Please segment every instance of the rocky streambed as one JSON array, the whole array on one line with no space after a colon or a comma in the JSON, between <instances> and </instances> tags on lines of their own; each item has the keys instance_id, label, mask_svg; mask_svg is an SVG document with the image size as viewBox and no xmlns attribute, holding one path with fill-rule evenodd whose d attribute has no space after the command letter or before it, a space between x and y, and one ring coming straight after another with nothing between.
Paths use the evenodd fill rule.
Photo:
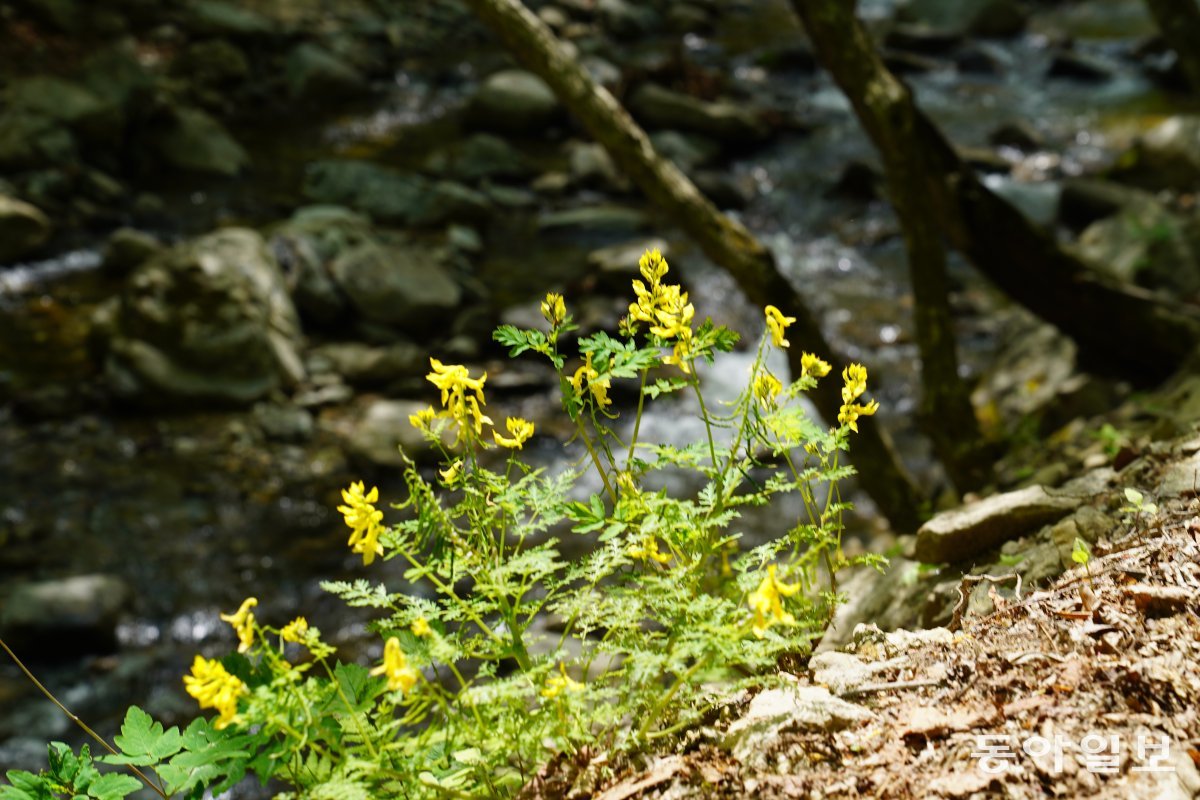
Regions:
<instances>
[{"instance_id":1,"label":"rocky streambed","mask_svg":"<svg viewBox=\"0 0 1200 800\"><path fill-rule=\"evenodd\" d=\"M395 489L400 445L417 449L406 416L431 398L422 379L431 353L488 369L492 403L540 423L533 455L549 464L575 457L558 445L552 375L505 359L488 342L496 322L536 323L538 297L562 289L586 328L613 325L644 245L663 246L701 312L754 337L760 313L635 192L536 78L514 67L457 5L285 0L103 3L22 0L0 4L9 35L0 44L0 475L0 628L43 661L42 675L102 731L133 701L168 721L194 713L177 682L196 649L225 650L231 637L216 615L253 593L268 616L302 609L353 656L368 641L360 620L327 601L315 581L366 574L348 553L334 508L338 488L359 477ZM942 480L915 425L915 357L902 253L871 153L838 94L819 73L784 2L566 0L532 4L710 197L762 235L847 351L865 361L905 457L929 487ZM889 58L998 190L1102 264L1150 287L1193 297L1200 287L1194 190L1200 171L1199 125L1171 91L1172 72L1137 1L1021 4L998 0L957 4L864 2ZM994 434L1032 440L1116 405L1128 389L1076 373L1071 345L1005 305L961 264L953 267L965 362L978 380L977 408ZM0 766L37 764L45 738L74 736L11 669L0 666ZM1032 469L1014 459L1001 473L1005 488L1030 479L1053 487L1074 475L1062 460ZM854 531L868 542L880 528L865 500ZM1075 429L1083 459L1105 444ZM370 577L396 581L396 572L376 564Z\"/></svg>"}]
</instances>

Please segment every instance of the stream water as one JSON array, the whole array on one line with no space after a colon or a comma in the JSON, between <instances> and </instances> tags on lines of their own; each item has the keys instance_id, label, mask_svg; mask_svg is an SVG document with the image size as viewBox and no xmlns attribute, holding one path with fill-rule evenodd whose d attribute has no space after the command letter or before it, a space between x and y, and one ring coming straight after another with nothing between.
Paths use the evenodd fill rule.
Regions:
<instances>
[{"instance_id":1,"label":"stream water","mask_svg":"<svg viewBox=\"0 0 1200 800\"><path fill-rule=\"evenodd\" d=\"M96 372L89 348L89 313L116 290L116 281L97 270L102 237L82 231L67 234L68 248L52 259L0 270L0 395L19 399L0 410L0 581L100 572L118 575L135 590L116 656L42 666L41 675L77 712L107 733L125 706L135 701L162 718L175 721L195 713L178 680L196 649L225 650L233 639L216 615L251 594L261 598L260 617L284 622L301 609L353 658L365 643L363 617L345 612L316 587L319 579L364 576L395 580L398 570L385 565L365 572L346 551L335 490L357 474L338 447L266 440L245 412L148 417L101 405L83 389ZM784 3L762 2L715 36L685 38L688 59L703 69L728 70L734 82L805 120L811 130L786 134L728 167L737 181L754 188L755 198L740 217L773 248L781 266L819 310L832 337L870 366L875 392L907 462L928 486L939 479L925 443L911 423L916 394L915 350L903 254L887 207L835 199L828 192L848 161L874 160L842 97L824 77L801 70L766 70L756 64L761 52L793 43L798 30ZM1136 0L1092 0L1039 11L1024 37L979 44L999 66L999 74L978 76L949 67L910 77L922 103L961 145L981 146L996 126L1020 119L1032 124L1049 143L1045 152L1028 158L1006 152L1018 166L993 184L1038 217L1050 218L1056 201L1055 177L1087 172L1109 161L1120 144L1168 106L1123 54L1153 26ZM373 105L312 124L250 125L237 132L258 166L251 183L165 186L156 233L172 238L201 233L226 220L263 224L286 217L295 206L304 163L334 153L410 167L420 163L446 132L445 119L468 95L480 75L465 67L455 80L432 85L403 74ZM519 217L485 231L486 254L477 269L498 308L526 303L552 285L571 283L596 241L529 236L529 219ZM46 738L75 738L65 719L35 696L14 670L0 667L0 767L29 766L41 760ZM665 225L658 232L673 244L672 267L686 278L698 312L756 336L761 313L743 302L729 278ZM962 345L965 372L977 375L996 345L986 311L998 305L991 289L961 263L951 265L964 314ZM1046 41L1076 36L1078 48L1111 62L1113 78L1091 83L1045 78L1052 51ZM676 407L650 413L644 434L688 438ZM746 357L736 356L711 377L716 384L734 385L746 371ZM536 162L554 160L549 144L522 141L519 145ZM865 2L862 13L872 20L890 14L889 2ZM854 524L865 531L875 524L865 501ZM548 447L537 454L550 461L574 456ZM499 401L517 406L531 400L512 395ZM396 481L382 476L384 495Z\"/></svg>"}]
</instances>

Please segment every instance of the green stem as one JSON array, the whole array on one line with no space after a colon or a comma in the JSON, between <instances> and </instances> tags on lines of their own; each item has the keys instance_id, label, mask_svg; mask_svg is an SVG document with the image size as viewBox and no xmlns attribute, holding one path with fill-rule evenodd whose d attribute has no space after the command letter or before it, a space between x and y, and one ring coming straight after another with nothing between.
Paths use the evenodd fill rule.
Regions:
<instances>
[{"instance_id":1,"label":"green stem","mask_svg":"<svg viewBox=\"0 0 1200 800\"><path fill-rule=\"evenodd\" d=\"M611 501L615 504L617 500L617 496L611 485L606 472L601 463L590 438L587 433L582 420L576 420L581 437L590 456L600 476Z\"/></svg>"},{"instance_id":2,"label":"green stem","mask_svg":"<svg viewBox=\"0 0 1200 800\"><path fill-rule=\"evenodd\" d=\"M317 660L325 670L332 684L354 722L357 729L373 759L378 760L378 754L359 717L346 695L340 683L329 666L326 659L321 658Z\"/></svg>"},{"instance_id":3,"label":"green stem","mask_svg":"<svg viewBox=\"0 0 1200 800\"><path fill-rule=\"evenodd\" d=\"M663 708L672 700L675 695L684 685L690 681L691 677L707 663L707 657L700 659L682 675L678 677L667 693L663 695L646 716L637 733L637 738L642 739L647 737L650 729L657 720Z\"/></svg>"},{"instance_id":4,"label":"green stem","mask_svg":"<svg viewBox=\"0 0 1200 800\"><path fill-rule=\"evenodd\" d=\"M719 498L723 492L723 474L718 468L714 437L710 420L699 385L699 379L695 372L695 364L694 359L690 364L692 376L691 385L699 403L702 418L704 422L710 455L710 460L717 491L716 494Z\"/></svg>"},{"instance_id":5,"label":"green stem","mask_svg":"<svg viewBox=\"0 0 1200 800\"><path fill-rule=\"evenodd\" d=\"M118 757L122 755L78 717L63 705L54 694L47 689L16 655L3 639L0 639L0 645L17 665L27 678L56 706L71 720L93 739L101 745L111 754ZM169 796L134 765L125 765L132 772L152 790L165 800Z\"/></svg>"},{"instance_id":6,"label":"green stem","mask_svg":"<svg viewBox=\"0 0 1200 800\"><path fill-rule=\"evenodd\" d=\"M638 440L644 407L645 394L645 390L648 373L648 369L643 369L641 373L637 409L634 428L629 446L626 464L626 470L630 471L636 444Z\"/></svg>"}]
</instances>

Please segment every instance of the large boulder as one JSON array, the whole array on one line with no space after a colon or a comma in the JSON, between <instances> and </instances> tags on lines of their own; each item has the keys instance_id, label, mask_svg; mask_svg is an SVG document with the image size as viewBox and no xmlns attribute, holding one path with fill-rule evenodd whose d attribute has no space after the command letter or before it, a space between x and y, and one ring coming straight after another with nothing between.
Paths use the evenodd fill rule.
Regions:
<instances>
[{"instance_id":1,"label":"large boulder","mask_svg":"<svg viewBox=\"0 0 1200 800\"><path fill-rule=\"evenodd\" d=\"M163 162L173 168L185 171L235 177L249 165L249 157L246 151L228 132L221 123L204 111L191 108L179 108L174 111L166 122L152 138L151 145Z\"/></svg>"},{"instance_id":2,"label":"large boulder","mask_svg":"<svg viewBox=\"0 0 1200 800\"><path fill-rule=\"evenodd\" d=\"M275 229L270 241L272 250L287 278L287 283L298 311L304 319L325 326L333 326L345 316L349 309L348 299L330 274L329 265L345 252L374 240L370 219L340 206L309 206L297 210L292 218Z\"/></svg>"},{"instance_id":3,"label":"large boulder","mask_svg":"<svg viewBox=\"0 0 1200 800\"><path fill-rule=\"evenodd\" d=\"M561 108L554 93L542 79L530 72L513 69L494 73L484 81L471 101L469 108L469 120L478 127L502 133L515 134L536 134L556 121L561 115Z\"/></svg>"},{"instance_id":4,"label":"large boulder","mask_svg":"<svg viewBox=\"0 0 1200 800\"><path fill-rule=\"evenodd\" d=\"M124 115L120 105L101 98L82 85L58 78L46 76L35 76L14 81L6 92L7 103L10 107L49 118L70 128L83 140L95 140L112 144L119 143L124 127Z\"/></svg>"},{"instance_id":5,"label":"large boulder","mask_svg":"<svg viewBox=\"0 0 1200 800\"><path fill-rule=\"evenodd\" d=\"M1187 192L1194 191L1200 182L1200 115L1179 115L1168 118L1144 134L1119 159L1112 177L1152 190L1168 189Z\"/></svg>"},{"instance_id":6,"label":"large boulder","mask_svg":"<svg viewBox=\"0 0 1200 800\"><path fill-rule=\"evenodd\" d=\"M96 574L24 583L13 588L0 607L0 633L11 646L24 652L32 660L48 660L62 658L75 658L83 654L115 651L117 646L116 630L120 615L131 596L129 587L118 578L108 575Z\"/></svg>"},{"instance_id":7,"label":"large boulder","mask_svg":"<svg viewBox=\"0 0 1200 800\"><path fill-rule=\"evenodd\" d=\"M40 247L50 235L51 227L49 220L38 208L23 201L0 194L0 264L15 261Z\"/></svg>"},{"instance_id":8,"label":"large boulder","mask_svg":"<svg viewBox=\"0 0 1200 800\"><path fill-rule=\"evenodd\" d=\"M16 171L54 165L60 167L68 165L77 160L77 149L75 138L66 126L42 114L15 109L0 111L0 169Z\"/></svg>"},{"instance_id":9,"label":"large boulder","mask_svg":"<svg viewBox=\"0 0 1200 800\"><path fill-rule=\"evenodd\" d=\"M1081 255L1098 270L1107 272L1122 280L1155 289L1164 289L1183 296L1190 296L1200 291L1200 220L1193 215L1187 217L1176 215L1152 198L1127 206L1116 214L1093 223L1081 234L1078 244Z\"/></svg>"},{"instance_id":10,"label":"large boulder","mask_svg":"<svg viewBox=\"0 0 1200 800\"><path fill-rule=\"evenodd\" d=\"M485 219L491 211L491 204L485 196L463 185L447 181L431 181L418 175L363 161L351 160L329 160L311 163L306 170L304 189L305 196L315 203L346 206L368 215L375 221L404 226L432 226L451 221L471 222Z\"/></svg>"},{"instance_id":11,"label":"large boulder","mask_svg":"<svg viewBox=\"0 0 1200 800\"><path fill-rule=\"evenodd\" d=\"M366 79L353 67L318 45L310 42L298 44L286 57L285 72L289 92L293 98L315 100L352 97L363 93L368 87Z\"/></svg>"},{"instance_id":12,"label":"large boulder","mask_svg":"<svg viewBox=\"0 0 1200 800\"><path fill-rule=\"evenodd\" d=\"M670 129L701 134L728 145L738 146L759 143L770 135L770 129L764 121L743 105L727 101L706 102L691 96L670 90L655 84L644 84L633 93L628 101L629 110L648 127L656 129Z\"/></svg>"},{"instance_id":13,"label":"large boulder","mask_svg":"<svg viewBox=\"0 0 1200 800\"><path fill-rule=\"evenodd\" d=\"M338 287L346 294L358 317L366 321L413 333L425 332L438 322L444 323L462 300L462 290L445 266L441 254L430 249L401 242L391 243L377 241L365 243L342 254L330 266L330 272Z\"/></svg>"},{"instance_id":14,"label":"large boulder","mask_svg":"<svg viewBox=\"0 0 1200 800\"><path fill-rule=\"evenodd\" d=\"M294 384L304 376L298 352L300 328L282 273L261 236L250 229L229 228L179 245L141 265L126 283L111 323L105 369L112 392L140 406L163 407L249 404L281 386Z\"/></svg>"}]
</instances>

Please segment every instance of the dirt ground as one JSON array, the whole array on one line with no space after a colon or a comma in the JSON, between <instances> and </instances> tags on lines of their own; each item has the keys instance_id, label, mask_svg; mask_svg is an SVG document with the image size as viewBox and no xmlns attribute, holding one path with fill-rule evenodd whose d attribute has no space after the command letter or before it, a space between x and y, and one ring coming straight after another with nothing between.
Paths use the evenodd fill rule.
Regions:
<instances>
[{"instance_id":1,"label":"dirt ground","mask_svg":"<svg viewBox=\"0 0 1200 800\"><path fill-rule=\"evenodd\" d=\"M623 800L634 798L1014 798L1073 797L1189 799L1200 795L1200 502L1195 497L1168 501L1152 519L1128 516L1093 548L1087 567L1070 570L1048 588L1016 595L1011 582L996 585L994 614L960 619L947 628L917 633L882 634L876 627L860 629L846 652L818 655L795 671L793 687L738 698L711 724L688 732L673 748L618 769L598 769L594 759L561 760L526 789L524 797Z\"/></svg>"}]
</instances>

